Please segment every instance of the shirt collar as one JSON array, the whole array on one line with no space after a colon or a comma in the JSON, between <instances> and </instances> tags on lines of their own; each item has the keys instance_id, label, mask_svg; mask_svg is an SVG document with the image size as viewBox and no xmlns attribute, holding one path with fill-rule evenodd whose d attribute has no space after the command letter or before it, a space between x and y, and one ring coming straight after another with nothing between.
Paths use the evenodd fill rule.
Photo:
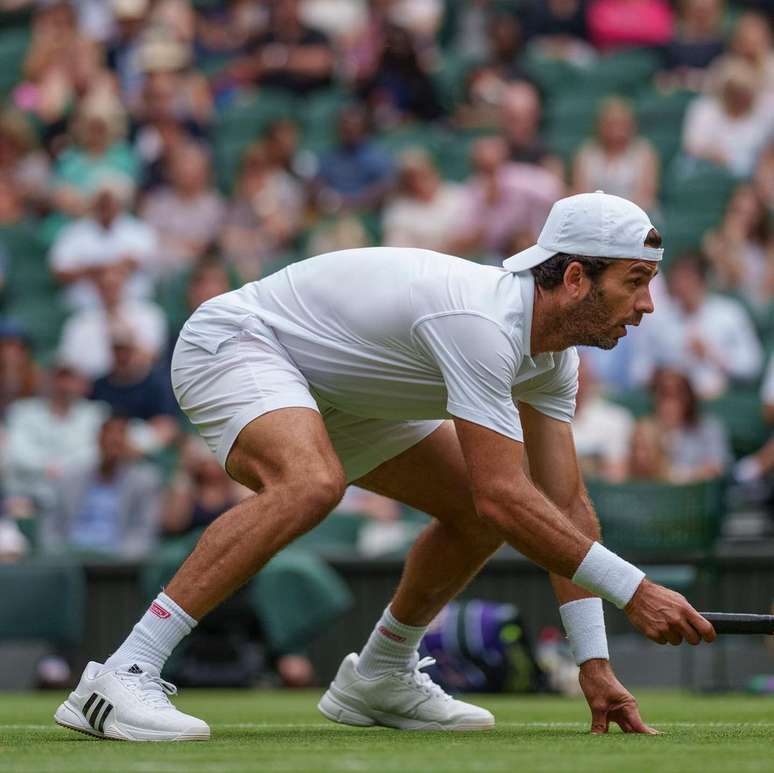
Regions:
<instances>
[{"instance_id":1,"label":"shirt collar","mask_svg":"<svg viewBox=\"0 0 774 773\"><path fill-rule=\"evenodd\" d=\"M534 278L530 270L528 269L516 274L518 278L522 301L523 316L522 333L522 356L532 358L531 347L531 332L533 315L534 297Z\"/></svg>"}]
</instances>

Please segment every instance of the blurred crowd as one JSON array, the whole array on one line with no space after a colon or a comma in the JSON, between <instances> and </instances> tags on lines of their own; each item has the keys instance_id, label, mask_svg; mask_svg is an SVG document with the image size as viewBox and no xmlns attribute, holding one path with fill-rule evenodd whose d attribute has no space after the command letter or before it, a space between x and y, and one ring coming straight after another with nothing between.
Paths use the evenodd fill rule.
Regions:
<instances>
[{"instance_id":1,"label":"blurred crowd","mask_svg":"<svg viewBox=\"0 0 774 773\"><path fill-rule=\"evenodd\" d=\"M375 244L425 247L492 264L534 242L552 202L571 193L598 189L630 198L646 209L665 237L666 257L653 288L657 311L610 352L583 351L575 440L587 475L622 484L631 479L685 483L724 476L763 489L774 471L774 443L766 444L765 423L774 421L774 57L771 2L706 0L112 0L0 0L0 274L3 285L0 315L1 553L82 551L133 559L146 558L164 537L193 532L244 495L191 435L172 397L168 372L171 345L188 314L206 299L316 253ZM353 490L341 508L370 517L391 549L400 542L401 510L393 503ZM378 553L381 538L370 534L362 549Z\"/></svg>"}]
</instances>

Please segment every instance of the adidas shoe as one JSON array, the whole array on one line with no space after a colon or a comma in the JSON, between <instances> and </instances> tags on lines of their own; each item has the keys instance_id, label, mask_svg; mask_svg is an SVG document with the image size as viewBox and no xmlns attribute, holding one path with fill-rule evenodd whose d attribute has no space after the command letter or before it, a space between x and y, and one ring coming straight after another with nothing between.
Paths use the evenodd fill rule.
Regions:
<instances>
[{"instance_id":1,"label":"adidas shoe","mask_svg":"<svg viewBox=\"0 0 774 773\"><path fill-rule=\"evenodd\" d=\"M375 678L365 678L356 671L358 655L352 652L343 661L333 682L318 704L318 709L330 720L349 725L364 726L379 725L408 730L480 730L494 727L494 716L483 708L454 699L420 670L434 663L434 658L422 658L412 670L398 671Z\"/></svg>"},{"instance_id":2,"label":"adidas shoe","mask_svg":"<svg viewBox=\"0 0 774 773\"><path fill-rule=\"evenodd\" d=\"M177 693L176 687L163 679L151 670L145 670L136 664L127 669L104 670L103 664L89 662L77 687L59 707L53 716L56 722L65 727L101 738L135 741L166 741L207 740L211 737L208 725L201 720L178 711L170 702L168 696Z\"/></svg>"}]
</instances>

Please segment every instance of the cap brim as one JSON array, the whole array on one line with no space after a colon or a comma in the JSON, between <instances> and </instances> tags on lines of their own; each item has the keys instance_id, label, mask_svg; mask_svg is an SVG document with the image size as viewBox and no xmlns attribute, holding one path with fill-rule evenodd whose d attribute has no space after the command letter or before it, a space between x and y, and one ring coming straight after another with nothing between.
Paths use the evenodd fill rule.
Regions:
<instances>
[{"instance_id":1,"label":"cap brim","mask_svg":"<svg viewBox=\"0 0 774 773\"><path fill-rule=\"evenodd\" d=\"M554 255L555 251L546 249L538 245L534 245L504 260L503 267L513 272L517 272L529 269L543 262Z\"/></svg>"}]
</instances>

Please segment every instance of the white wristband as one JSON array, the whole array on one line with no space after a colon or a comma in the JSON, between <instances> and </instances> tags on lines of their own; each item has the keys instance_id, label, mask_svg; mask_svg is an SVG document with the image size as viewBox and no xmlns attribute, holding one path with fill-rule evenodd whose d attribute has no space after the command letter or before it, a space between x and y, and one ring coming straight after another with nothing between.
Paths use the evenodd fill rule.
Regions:
<instances>
[{"instance_id":1,"label":"white wristband","mask_svg":"<svg viewBox=\"0 0 774 773\"><path fill-rule=\"evenodd\" d=\"M609 660L609 655L605 627L602 600L597 597L571 601L560 606L559 610L564 628L566 632L577 666L591 659L602 659Z\"/></svg>"},{"instance_id":2,"label":"white wristband","mask_svg":"<svg viewBox=\"0 0 774 773\"><path fill-rule=\"evenodd\" d=\"M642 571L606 548L598 542L594 542L573 576L572 581L576 584L622 608L629 602L645 575Z\"/></svg>"}]
</instances>

